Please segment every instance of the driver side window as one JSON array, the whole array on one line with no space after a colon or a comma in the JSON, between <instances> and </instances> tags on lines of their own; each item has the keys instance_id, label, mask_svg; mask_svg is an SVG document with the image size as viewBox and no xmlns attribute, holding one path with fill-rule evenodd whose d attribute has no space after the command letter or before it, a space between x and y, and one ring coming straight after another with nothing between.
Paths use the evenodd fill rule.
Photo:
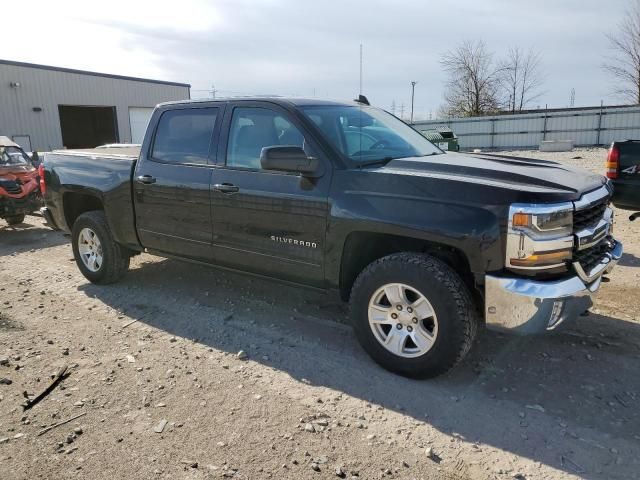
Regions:
<instances>
[{"instance_id":1,"label":"driver side window","mask_svg":"<svg viewBox=\"0 0 640 480\"><path fill-rule=\"evenodd\" d=\"M270 109L257 107L236 107L233 112L228 143L226 165L232 167L236 167L252 169L261 169L260 156L262 148L272 146L283 145L304 147L304 138L300 131L290 122L280 114Z\"/></svg>"}]
</instances>

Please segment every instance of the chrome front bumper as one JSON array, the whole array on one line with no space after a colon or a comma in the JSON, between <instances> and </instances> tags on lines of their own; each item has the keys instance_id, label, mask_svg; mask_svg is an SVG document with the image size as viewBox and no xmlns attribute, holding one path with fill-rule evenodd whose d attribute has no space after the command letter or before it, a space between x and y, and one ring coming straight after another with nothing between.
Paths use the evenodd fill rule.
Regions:
<instances>
[{"instance_id":1,"label":"chrome front bumper","mask_svg":"<svg viewBox=\"0 0 640 480\"><path fill-rule=\"evenodd\" d=\"M592 306L592 297L600 287L602 275L611 271L622 256L623 248L621 242L616 242L612 249L603 258L599 265L590 272L579 271L577 275L566 279L554 281L539 281L523 278L513 278L485 275L485 313L486 325L490 329L513 332L520 334L534 334L552 330L567 319L574 318Z\"/></svg>"}]
</instances>

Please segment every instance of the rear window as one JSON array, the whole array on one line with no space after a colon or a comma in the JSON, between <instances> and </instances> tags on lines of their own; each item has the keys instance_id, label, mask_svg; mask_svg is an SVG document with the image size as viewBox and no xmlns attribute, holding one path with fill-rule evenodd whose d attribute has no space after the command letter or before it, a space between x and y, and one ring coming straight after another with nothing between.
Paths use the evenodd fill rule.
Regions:
<instances>
[{"instance_id":1,"label":"rear window","mask_svg":"<svg viewBox=\"0 0 640 480\"><path fill-rule=\"evenodd\" d=\"M188 109L169 110L163 113L159 121L151 154L153 160L169 163L186 164L206 164L213 146L213 133L218 112L218 108L196 108Z\"/></svg>"}]
</instances>

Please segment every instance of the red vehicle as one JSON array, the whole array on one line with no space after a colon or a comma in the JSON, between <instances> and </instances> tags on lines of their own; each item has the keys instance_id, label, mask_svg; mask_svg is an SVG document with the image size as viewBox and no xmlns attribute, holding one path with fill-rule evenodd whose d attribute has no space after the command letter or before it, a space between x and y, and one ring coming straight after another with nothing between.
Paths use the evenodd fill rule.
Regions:
<instances>
[{"instance_id":1,"label":"red vehicle","mask_svg":"<svg viewBox=\"0 0 640 480\"><path fill-rule=\"evenodd\" d=\"M34 166L30 157L15 143L6 137L0 135L0 218L4 219L10 226L22 223L26 215L38 210L42 204L42 196L40 191L38 170Z\"/></svg>"}]
</instances>

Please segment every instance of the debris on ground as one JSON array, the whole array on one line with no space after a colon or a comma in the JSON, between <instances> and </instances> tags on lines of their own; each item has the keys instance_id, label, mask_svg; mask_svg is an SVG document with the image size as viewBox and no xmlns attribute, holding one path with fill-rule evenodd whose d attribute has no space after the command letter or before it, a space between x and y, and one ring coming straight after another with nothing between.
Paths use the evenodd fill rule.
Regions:
<instances>
[{"instance_id":1,"label":"debris on ground","mask_svg":"<svg viewBox=\"0 0 640 480\"><path fill-rule=\"evenodd\" d=\"M158 433L162 433L164 429L168 422L166 419L162 419L154 428L154 432Z\"/></svg>"},{"instance_id":2,"label":"debris on ground","mask_svg":"<svg viewBox=\"0 0 640 480\"><path fill-rule=\"evenodd\" d=\"M23 396L27 399L22 405L24 411L30 409L37 404L55 389L55 388L62 380L68 376L67 370L68 368L65 364L54 376L51 382L41 393L31 399L28 395L27 392L23 392Z\"/></svg>"},{"instance_id":3,"label":"debris on ground","mask_svg":"<svg viewBox=\"0 0 640 480\"><path fill-rule=\"evenodd\" d=\"M40 431L37 435L40 436L46 433L51 430L60 426L66 424L83 416L86 415L86 411L68 419L47 427Z\"/></svg>"}]
</instances>

